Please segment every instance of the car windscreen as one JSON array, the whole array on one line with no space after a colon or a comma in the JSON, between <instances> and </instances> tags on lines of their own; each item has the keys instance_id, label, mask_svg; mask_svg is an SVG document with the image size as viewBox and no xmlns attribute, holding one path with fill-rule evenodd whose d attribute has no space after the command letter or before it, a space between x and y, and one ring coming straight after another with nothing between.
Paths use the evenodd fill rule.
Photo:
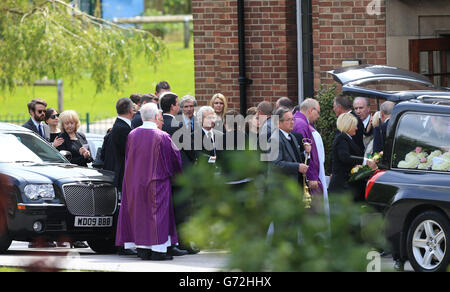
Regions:
<instances>
[{"instance_id":1,"label":"car windscreen","mask_svg":"<svg viewBox=\"0 0 450 292\"><path fill-rule=\"evenodd\" d=\"M0 162L7 163L24 162L41 163L45 162L52 163L68 163L57 150L47 143L32 134L20 132L22 133L0 133Z\"/></svg>"},{"instance_id":2,"label":"car windscreen","mask_svg":"<svg viewBox=\"0 0 450 292\"><path fill-rule=\"evenodd\" d=\"M407 113L400 118L396 133L392 165L397 168L412 169L435 171L450 171L450 116L424 113Z\"/></svg>"}]
</instances>

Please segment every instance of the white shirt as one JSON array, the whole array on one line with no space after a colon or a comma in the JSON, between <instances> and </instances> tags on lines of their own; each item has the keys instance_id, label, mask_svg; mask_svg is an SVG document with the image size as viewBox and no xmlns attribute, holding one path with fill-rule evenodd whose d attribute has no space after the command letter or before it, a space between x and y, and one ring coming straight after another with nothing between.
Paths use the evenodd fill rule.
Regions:
<instances>
[{"instance_id":1,"label":"white shirt","mask_svg":"<svg viewBox=\"0 0 450 292\"><path fill-rule=\"evenodd\" d=\"M215 142L213 129L211 128L209 131L203 128L202 129L207 136L208 136L208 133L212 134L211 135L211 137L213 141L213 143Z\"/></svg>"},{"instance_id":2,"label":"white shirt","mask_svg":"<svg viewBox=\"0 0 450 292\"><path fill-rule=\"evenodd\" d=\"M127 123L130 127L131 128L132 128L131 124L131 120L128 119L120 116L117 117L117 118L122 120Z\"/></svg>"},{"instance_id":3,"label":"white shirt","mask_svg":"<svg viewBox=\"0 0 450 292\"><path fill-rule=\"evenodd\" d=\"M290 141L291 139L290 134L281 129L280 130L286 138L286 139Z\"/></svg>"},{"instance_id":4,"label":"white shirt","mask_svg":"<svg viewBox=\"0 0 450 292\"><path fill-rule=\"evenodd\" d=\"M38 134L41 135L41 133L39 129L39 125L41 127L42 135L46 136L45 135L44 128L43 129L43 124L39 122L35 121L33 117L31 117L31 119L33 123L38 131Z\"/></svg>"},{"instance_id":5,"label":"white shirt","mask_svg":"<svg viewBox=\"0 0 450 292\"><path fill-rule=\"evenodd\" d=\"M39 125L41 125L41 123L36 121L35 121L33 117L31 117L31 119L33 123L36 127L38 129L39 129Z\"/></svg>"},{"instance_id":6,"label":"white shirt","mask_svg":"<svg viewBox=\"0 0 450 292\"><path fill-rule=\"evenodd\" d=\"M158 128L155 122L151 121L143 121L143 125L138 128L149 129L158 129Z\"/></svg>"},{"instance_id":7,"label":"white shirt","mask_svg":"<svg viewBox=\"0 0 450 292\"><path fill-rule=\"evenodd\" d=\"M370 122L371 117L370 113L367 118L363 121L364 127L366 129L368 125L369 121Z\"/></svg>"},{"instance_id":8,"label":"white shirt","mask_svg":"<svg viewBox=\"0 0 450 292\"><path fill-rule=\"evenodd\" d=\"M182 113L183 120L184 118L185 125L187 129L190 129L192 124L191 125L193 118L194 120L194 116L190 119L183 114Z\"/></svg>"},{"instance_id":9,"label":"white shirt","mask_svg":"<svg viewBox=\"0 0 450 292\"><path fill-rule=\"evenodd\" d=\"M165 115L169 116L173 118L174 118L176 117L171 114L167 113L163 113L163 115Z\"/></svg>"}]
</instances>

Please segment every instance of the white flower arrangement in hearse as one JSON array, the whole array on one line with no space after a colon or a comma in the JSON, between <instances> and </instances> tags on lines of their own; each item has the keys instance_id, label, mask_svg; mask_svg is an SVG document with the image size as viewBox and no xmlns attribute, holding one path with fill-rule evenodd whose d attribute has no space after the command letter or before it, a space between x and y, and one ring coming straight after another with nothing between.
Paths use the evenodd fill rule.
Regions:
<instances>
[{"instance_id":1,"label":"white flower arrangement in hearse","mask_svg":"<svg viewBox=\"0 0 450 292\"><path fill-rule=\"evenodd\" d=\"M440 150L435 150L429 154L424 151L422 147L416 147L416 149L406 154L405 159L399 162L398 165L399 168L414 169L427 170L431 169L437 171L450 171L450 151L444 153Z\"/></svg>"}]
</instances>

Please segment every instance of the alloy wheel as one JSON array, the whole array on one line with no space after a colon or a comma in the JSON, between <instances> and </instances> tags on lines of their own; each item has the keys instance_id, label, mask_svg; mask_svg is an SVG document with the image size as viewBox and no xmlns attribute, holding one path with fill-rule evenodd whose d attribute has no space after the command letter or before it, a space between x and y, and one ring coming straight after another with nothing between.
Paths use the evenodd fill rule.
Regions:
<instances>
[{"instance_id":1,"label":"alloy wheel","mask_svg":"<svg viewBox=\"0 0 450 292\"><path fill-rule=\"evenodd\" d=\"M425 220L419 224L414 232L412 239L412 249L415 260L423 269L432 270L439 266L444 259L446 251L446 238L444 230L435 220Z\"/></svg>"}]
</instances>

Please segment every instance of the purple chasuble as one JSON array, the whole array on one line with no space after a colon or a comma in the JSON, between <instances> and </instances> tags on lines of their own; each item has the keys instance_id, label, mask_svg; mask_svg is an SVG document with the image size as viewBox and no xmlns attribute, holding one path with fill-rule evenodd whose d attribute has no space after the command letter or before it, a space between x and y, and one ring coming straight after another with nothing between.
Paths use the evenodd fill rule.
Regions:
<instances>
[{"instance_id":1,"label":"purple chasuble","mask_svg":"<svg viewBox=\"0 0 450 292\"><path fill-rule=\"evenodd\" d=\"M312 133L315 129L309 124L308 120L304 114L298 111L294 114L295 122L293 132L299 133L305 138L309 138L313 141L311 149L310 158L308 165L310 165L306 174L307 180L312 181L320 181L319 176L320 167L318 153L315 142L314 137ZM317 193L322 192L322 186L323 185L319 184L319 189L313 190L309 190L313 193Z\"/></svg>"},{"instance_id":2,"label":"purple chasuble","mask_svg":"<svg viewBox=\"0 0 450 292\"><path fill-rule=\"evenodd\" d=\"M122 192L122 198L117 225L116 246L122 246L126 242L132 242L138 245L155 245L164 244L170 235L172 244L177 243L178 239L176 230L170 179L178 173L182 172L180 153L168 134L158 129L152 129L136 128L128 134L125 162L125 168Z\"/></svg>"}]
</instances>

